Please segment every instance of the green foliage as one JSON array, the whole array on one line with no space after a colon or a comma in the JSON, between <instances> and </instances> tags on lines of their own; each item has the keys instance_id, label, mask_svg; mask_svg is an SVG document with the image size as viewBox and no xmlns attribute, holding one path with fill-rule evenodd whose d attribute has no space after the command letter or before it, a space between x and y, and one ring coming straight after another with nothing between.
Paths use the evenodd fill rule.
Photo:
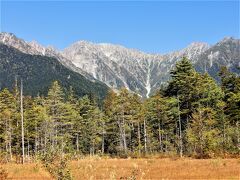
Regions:
<instances>
[{"instance_id":1,"label":"green foliage","mask_svg":"<svg viewBox=\"0 0 240 180\"><path fill-rule=\"evenodd\" d=\"M222 80L221 87L207 74L198 74L187 59L183 58L171 72L172 76L167 87L148 99L144 99L126 89L122 89L117 92L109 91L103 104L98 104L97 99L93 94L80 98L76 95L74 86L69 86L67 92L61 82L53 81L45 96L38 95L34 97L28 96L23 97L25 143L26 160L40 155L46 167L56 178L67 179L72 177L68 171L65 156L69 154L77 156L84 155L106 154L115 155L125 158L130 157L141 157L151 153L172 154L180 153L201 158L216 156L222 154L239 154L240 140L240 90L239 77L229 72L224 67L220 73ZM13 156L19 157L21 148L20 107L18 87L16 82L13 93L6 89L0 90L0 149L5 163L11 161Z\"/></svg>"},{"instance_id":2,"label":"green foliage","mask_svg":"<svg viewBox=\"0 0 240 180\"><path fill-rule=\"evenodd\" d=\"M92 154L96 153L99 148L100 150L100 146L102 141L103 115L99 108L95 104L91 103L89 98L86 96L79 100L78 103L77 110L79 113L81 117L77 123L78 123L77 127L77 132L79 136L79 140L82 153L88 153Z\"/></svg>"},{"instance_id":3,"label":"green foliage","mask_svg":"<svg viewBox=\"0 0 240 180\"><path fill-rule=\"evenodd\" d=\"M216 127L216 118L215 120L216 112L211 108L199 108L193 113L193 117L188 129L187 130L188 146L191 150L190 152L197 156L202 158L205 157L209 157L213 154L219 150L220 142L220 133L218 129Z\"/></svg>"},{"instance_id":4,"label":"green foliage","mask_svg":"<svg viewBox=\"0 0 240 180\"><path fill-rule=\"evenodd\" d=\"M167 98L163 97L160 95L155 95L147 100L145 106L146 107L146 111L145 115L150 128L149 131L150 132L149 137L151 134L151 140L152 148L157 148L154 150L162 151L160 152L174 151L176 147L172 143L172 142L176 142L176 138L174 133L176 125L176 120L178 115L177 106L177 99L173 98Z\"/></svg>"},{"instance_id":5,"label":"green foliage","mask_svg":"<svg viewBox=\"0 0 240 180\"><path fill-rule=\"evenodd\" d=\"M106 85L98 81L93 82L87 79L83 76L67 68L63 65L56 59L51 57L37 55L33 55L25 54L13 48L0 43L0 55L1 59L0 64L0 90L4 88L12 89L15 82L15 78L19 76L22 80L23 78L24 92L25 95L37 96L38 94L42 95L46 95L53 81L58 81L61 86L66 93L71 85L72 87L78 97L81 97L85 95L89 95L94 94L102 100L106 95L108 88Z\"/></svg>"},{"instance_id":6,"label":"green foliage","mask_svg":"<svg viewBox=\"0 0 240 180\"><path fill-rule=\"evenodd\" d=\"M12 159L12 145L11 147L12 141L12 136L13 132L14 120L16 116L16 102L13 95L6 89L4 89L4 90L0 92L0 143L2 147L5 147L5 150L9 156L8 157L7 159L10 160Z\"/></svg>"},{"instance_id":7,"label":"green foliage","mask_svg":"<svg viewBox=\"0 0 240 180\"><path fill-rule=\"evenodd\" d=\"M187 95L190 90L191 90L193 86L192 85L195 72L196 73L192 65L189 60L185 57L181 60L182 61L177 62L175 67L170 73L172 78L169 82L168 86L165 92L166 92L167 95L176 95L174 96L181 95Z\"/></svg>"},{"instance_id":8,"label":"green foliage","mask_svg":"<svg viewBox=\"0 0 240 180\"><path fill-rule=\"evenodd\" d=\"M52 176L58 180L72 180L73 178L70 172L70 170L67 165L68 163L68 157L64 155L61 155L61 152L56 150L49 150L49 151L40 157L40 159L42 162L43 166Z\"/></svg>"},{"instance_id":9,"label":"green foliage","mask_svg":"<svg viewBox=\"0 0 240 180\"><path fill-rule=\"evenodd\" d=\"M223 109L227 120L224 121L224 144L228 151L238 154L240 153L240 101L240 77L235 74L228 71L226 67L222 67L219 73L219 74L221 78L221 85L223 90L225 94L224 99L225 105Z\"/></svg>"}]
</instances>

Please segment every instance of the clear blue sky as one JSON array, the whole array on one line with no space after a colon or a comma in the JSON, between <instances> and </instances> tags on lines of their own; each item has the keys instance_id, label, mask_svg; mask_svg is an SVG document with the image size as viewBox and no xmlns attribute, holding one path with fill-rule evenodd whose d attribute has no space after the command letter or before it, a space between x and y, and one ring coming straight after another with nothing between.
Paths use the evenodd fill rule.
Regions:
<instances>
[{"instance_id":1,"label":"clear blue sky","mask_svg":"<svg viewBox=\"0 0 240 180\"><path fill-rule=\"evenodd\" d=\"M123 45L130 48L135 48L147 52L164 53L183 48L192 42L206 42L213 44L220 40L226 36L232 36L239 39L239 1L203 1L199 2L189 1L164 1L138 2L134 1L130 2L113 2L108 1L102 2L97 1L93 2L63 1L45 1L41 2L25 1L1 1L1 32L11 32L28 41L35 40L44 45L52 45L60 49L67 47L72 43L79 40L86 40L96 42L105 42Z\"/></svg>"}]
</instances>

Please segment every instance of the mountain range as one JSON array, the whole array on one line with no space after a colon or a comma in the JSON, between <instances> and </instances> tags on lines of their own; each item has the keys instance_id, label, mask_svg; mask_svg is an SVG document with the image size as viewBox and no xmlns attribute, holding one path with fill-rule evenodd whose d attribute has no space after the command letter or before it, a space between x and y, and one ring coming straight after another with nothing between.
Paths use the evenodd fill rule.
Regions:
<instances>
[{"instance_id":1,"label":"mountain range","mask_svg":"<svg viewBox=\"0 0 240 180\"><path fill-rule=\"evenodd\" d=\"M20 79L23 79L24 93L26 95L30 95L34 96L41 95L46 95L53 81L58 81L63 88L66 93L69 92L69 88L72 87L73 90L78 97L81 97L85 95L94 96L98 99L95 99L99 102L104 99L109 89L105 84L97 80L90 80L84 76L68 68L60 62L57 58L38 54L35 52L33 53L29 51L28 52L24 52L12 46L4 44L0 41L0 90L6 88L13 89L15 85L15 80L18 79L18 84Z\"/></svg>"},{"instance_id":2,"label":"mountain range","mask_svg":"<svg viewBox=\"0 0 240 180\"><path fill-rule=\"evenodd\" d=\"M143 97L148 97L161 87L160 86L165 84L169 78L169 72L174 66L176 62L185 56L192 62L197 71L202 72L208 72L213 77L218 80L217 74L221 66L226 66L233 72L240 74L240 40L229 37L225 38L214 45L210 45L206 43L198 42L193 43L181 50L165 54L151 54L117 45L102 43L99 44L86 41L79 41L73 44L61 51L56 50L52 47L45 47L34 41L30 42L25 41L17 37L11 33L0 33L0 43L1 43L9 48L15 48L20 52L35 57L35 61L38 61L36 56L40 58L47 57L57 60L60 64L69 70L79 75L83 78L92 83L104 83L110 88L117 90L123 87L137 93ZM4 59L0 56L0 62ZM46 67L38 67L42 69Z\"/></svg>"}]
</instances>

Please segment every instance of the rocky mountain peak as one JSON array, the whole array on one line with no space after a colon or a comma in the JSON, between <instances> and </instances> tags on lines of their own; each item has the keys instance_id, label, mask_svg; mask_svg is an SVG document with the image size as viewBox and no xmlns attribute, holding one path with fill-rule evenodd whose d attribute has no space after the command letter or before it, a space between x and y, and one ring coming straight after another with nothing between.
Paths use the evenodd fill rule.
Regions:
<instances>
[{"instance_id":1,"label":"rocky mountain peak","mask_svg":"<svg viewBox=\"0 0 240 180\"><path fill-rule=\"evenodd\" d=\"M0 32L0 41L3 42L7 42L19 40L18 39L13 33L2 32L1 34Z\"/></svg>"},{"instance_id":2,"label":"rocky mountain peak","mask_svg":"<svg viewBox=\"0 0 240 180\"><path fill-rule=\"evenodd\" d=\"M35 55L45 55L45 47L39 44L35 41L29 42L27 42L22 39L18 38L12 33L8 33L2 32L4 33L0 33L0 42L1 42L6 45L11 46L25 53Z\"/></svg>"},{"instance_id":3,"label":"rocky mountain peak","mask_svg":"<svg viewBox=\"0 0 240 180\"><path fill-rule=\"evenodd\" d=\"M192 43L183 50L191 52L190 51L192 51L192 52L195 51L199 53L201 53L205 51L210 48L210 45L206 43L200 42L194 42Z\"/></svg>"},{"instance_id":4,"label":"rocky mountain peak","mask_svg":"<svg viewBox=\"0 0 240 180\"><path fill-rule=\"evenodd\" d=\"M137 93L143 97L148 97L169 79L169 72L174 67L175 63L183 57L189 58L197 70L210 73L214 77L220 66L225 65L235 71L238 64L240 64L240 40L229 37L225 38L221 41L212 46L202 42L196 42L192 43L184 49L165 54L153 54L145 53L141 51L127 48L123 46L106 43L95 43L87 41L77 41L65 49L61 52L54 49L55 48L44 47L35 41L31 42L26 42L22 39L18 39L14 34L8 33L0 33L0 42L10 46L12 46L25 53L32 54L43 55L57 58L61 63L70 69L83 75L94 82L96 79L103 82L113 89L118 89L124 87L132 91Z\"/></svg>"}]
</instances>

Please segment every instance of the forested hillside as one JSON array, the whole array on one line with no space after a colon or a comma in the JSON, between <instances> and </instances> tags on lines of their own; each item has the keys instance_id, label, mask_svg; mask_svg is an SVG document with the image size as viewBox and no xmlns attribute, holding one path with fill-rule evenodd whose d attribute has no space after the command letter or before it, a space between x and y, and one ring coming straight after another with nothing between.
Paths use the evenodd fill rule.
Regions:
<instances>
[{"instance_id":1,"label":"forested hillside","mask_svg":"<svg viewBox=\"0 0 240 180\"><path fill-rule=\"evenodd\" d=\"M0 89L7 88L13 90L16 78L23 79L24 91L24 95L29 95L36 96L37 94L42 95L46 95L48 90L50 87L52 82L56 80L63 87L64 92L68 92L70 85L75 92L78 97L86 95L92 95L98 98L103 99L106 95L108 88L105 84L98 81L93 82L87 79L83 76L75 72L70 70L61 64L57 59L50 57L38 55L32 55L23 53L16 49L10 46L5 45L0 43Z\"/></svg>"},{"instance_id":2,"label":"forested hillside","mask_svg":"<svg viewBox=\"0 0 240 180\"><path fill-rule=\"evenodd\" d=\"M2 154L8 162L12 159L14 155L22 155L22 144L25 150L25 156L30 158L39 155L44 155L53 150L65 154L80 154L84 155L91 154L106 154L124 157L130 156L134 157L157 153L173 154L181 156L204 157L211 157L228 155L239 155L240 141L240 78L223 67L219 73L221 80L221 85L217 84L209 75L196 72L188 59L182 58L171 72L171 79L165 89L161 89L157 94L145 100L140 99L138 95L132 93L122 88L118 94L110 90L102 106L98 106L94 99L86 96L78 99L74 94L79 93L70 89L65 94L58 81L54 81L48 91L47 95L34 97L23 96L23 117L24 123L23 130L19 124L21 120L19 87L15 87L14 92L4 88L0 93L0 149ZM28 88L30 80L24 82L23 91ZM32 56L47 61L55 59L44 59L44 57ZM1 54L6 50L5 46L1 46ZM29 54L21 57L28 61ZM12 54L20 52L10 49ZM40 84L41 80L32 79ZM55 69L60 68L55 63ZM29 66L28 72L32 72ZM10 67L14 69L14 64ZM24 79L29 78L25 75Z\"/></svg>"}]
</instances>

